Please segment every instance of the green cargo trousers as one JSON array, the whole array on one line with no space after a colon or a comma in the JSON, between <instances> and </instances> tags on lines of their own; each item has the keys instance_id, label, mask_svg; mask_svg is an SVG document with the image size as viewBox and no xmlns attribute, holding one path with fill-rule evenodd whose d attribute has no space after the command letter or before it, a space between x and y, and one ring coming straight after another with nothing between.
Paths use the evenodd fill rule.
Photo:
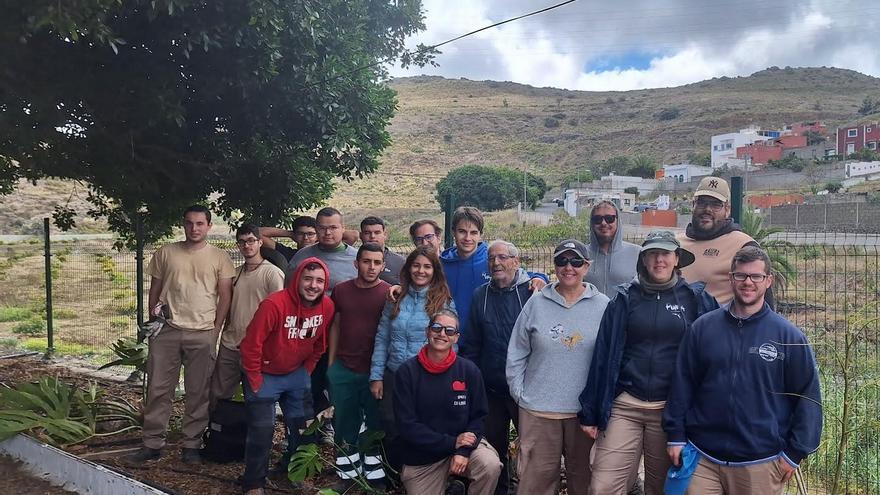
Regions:
<instances>
[{"instance_id":1,"label":"green cargo trousers","mask_svg":"<svg viewBox=\"0 0 880 495\"><path fill-rule=\"evenodd\" d=\"M337 360L328 368L327 377L330 385L331 399L334 410L334 441L338 447L336 463L338 476L343 479L352 479L362 473L369 481L385 478L378 440L372 442L368 441L371 433L381 431L381 425L377 401L370 392L369 375L357 373L347 368L341 361ZM362 423L367 429L361 434Z\"/></svg>"}]
</instances>

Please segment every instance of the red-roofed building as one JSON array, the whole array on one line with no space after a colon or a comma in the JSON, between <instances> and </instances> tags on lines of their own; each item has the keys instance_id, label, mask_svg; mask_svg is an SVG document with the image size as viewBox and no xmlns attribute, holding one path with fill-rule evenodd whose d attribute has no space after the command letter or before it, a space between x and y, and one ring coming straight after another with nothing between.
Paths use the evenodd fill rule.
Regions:
<instances>
[{"instance_id":1,"label":"red-roofed building","mask_svg":"<svg viewBox=\"0 0 880 495\"><path fill-rule=\"evenodd\" d=\"M798 148L802 148L807 146L807 136L791 134L782 136L773 139L757 142L736 148L736 158L749 161L752 164L765 164L772 160L781 160L787 150Z\"/></svg>"}]
</instances>

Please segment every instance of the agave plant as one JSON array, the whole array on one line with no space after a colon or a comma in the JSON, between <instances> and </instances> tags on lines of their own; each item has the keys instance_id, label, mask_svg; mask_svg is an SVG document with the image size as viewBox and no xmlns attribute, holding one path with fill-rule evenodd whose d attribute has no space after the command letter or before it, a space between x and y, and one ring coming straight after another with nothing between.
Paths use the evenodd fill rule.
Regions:
<instances>
[{"instance_id":1,"label":"agave plant","mask_svg":"<svg viewBox=\"0 0 880 495\"><path fill-rule=\"evenodd\" d=\"M100 401L100 391L92 381L86 388L79 388L45 375L36 383L21 383L13 387L0 387L0 442L19 433L28 433L45 442L61 446L79 443L95 436L112 435L140 427L140 413L124 400ZM121 422L121 428L105 433L95 433L99 424L110 421Z\"/></svg>"},{"instance_id":2,"label":"agave plant","mask_svg":"<svg viewBox=\"0 0 880 495\"><path fill-rule=\"evenodd\" d=\"M132 338L121 338L111 345L111 349L118 358L101 366L98 370L102 370L114 366L132 366L141 372L145 373L148 353L148 346L146 341L140 342L136 339Z\"/></svg>"},{"instance_id":3,"label":"agave plant","mask_svg":"<svg viewBox=\"0 0 880 495\"><path fill-rule=\"evenodd\" d=\"M778 227L763 227L764 217L751 210L745 210L740 224L743 231L754 239L762 248L766 250L771 261L770 271L774 278L774 290L777 294L782 295L788 283L797 278L797 272L793 264L785 254L785 249L794 247L790 242L777 239L768 239L773 234L784 231Z\"/></svg>"}]
</instances>

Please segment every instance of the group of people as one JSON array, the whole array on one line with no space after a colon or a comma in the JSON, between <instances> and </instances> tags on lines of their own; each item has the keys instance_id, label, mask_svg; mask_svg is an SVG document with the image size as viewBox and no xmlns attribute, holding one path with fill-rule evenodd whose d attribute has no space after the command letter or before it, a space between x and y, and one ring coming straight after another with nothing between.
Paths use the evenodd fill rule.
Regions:
<instances>
[{"instance_id":1,"label":"group of people","mask_svg":"<svg viewBox=\"0 0 880 495\"><path fill-rule=\"evenodd\" d=\"M568 494L626 494L632 486L644 458L645 493L662 495L670 468L689 482L688 494L780 494L800 462L818 447L822 424L821 398L815 360L804 333L772 310L772 276L768 255L730 219L730 190L723 178L704 178L694 195L692 221L682 235L660 230L650 232L641 246L624 242L619 210L613 202L600 202L591 209L588 243L566 238L553 249L554 278L524 270L518 246L504 240L483 242L483 215L474 207L459 207L452 216L454 246L441 250L442 228L432 220L418 220L408 230L415 249L404 258L386 248L387 228L381 218L367 217L360 223L360 248L352 248L340 211L324 207L314 218L300 217L289 230L244 225L235 232L244 263L235 269L226 253L204 242L212 224L209 210L195 205L184 212L185 241L160 247L149 264L151 312L167 322L150 340L143 448L128 458L140 463L162 457L173 395L183 363L186 394L181 460L196 464L211 408L243 385L248 427L242 488L246 495L262 495L268 475L277 402L281 406L289 447L274 469L284 473L308 420L332 404L338 492L362 479L381 490L392 476L412 494L506 494L514 491L509 455L511 423L518 433L518 494L556 494L563 464ZM298 249L283 245L276 237L292 237Z\"/></svg>"}]
</instances>

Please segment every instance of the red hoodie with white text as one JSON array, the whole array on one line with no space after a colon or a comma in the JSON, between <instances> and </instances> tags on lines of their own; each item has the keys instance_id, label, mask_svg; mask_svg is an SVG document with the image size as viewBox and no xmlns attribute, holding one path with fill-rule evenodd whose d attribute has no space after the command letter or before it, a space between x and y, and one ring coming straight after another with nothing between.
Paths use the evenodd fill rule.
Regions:
<instances>
[{"instance_id":1,"label":"red hoodie with white text","mask_svg":"<svg viewBox=\"0 0 880 495\"><path fill-rule=\"evenodd\" d=\"M259 391L263 382L262 374L283 375L290 373L302 366L311 374L327 346L327 331L332 321L335 309L333 301L323 293L311 307L303 303L298 292L298 284L304 267L314 262L323 268L325 279L329 284L329 269L319 258L310 257L302 261L286 288L270 295L262 301L247 328L245 337L240 345L241 364L252 390Z\"/></svg>"}]
</instances>

